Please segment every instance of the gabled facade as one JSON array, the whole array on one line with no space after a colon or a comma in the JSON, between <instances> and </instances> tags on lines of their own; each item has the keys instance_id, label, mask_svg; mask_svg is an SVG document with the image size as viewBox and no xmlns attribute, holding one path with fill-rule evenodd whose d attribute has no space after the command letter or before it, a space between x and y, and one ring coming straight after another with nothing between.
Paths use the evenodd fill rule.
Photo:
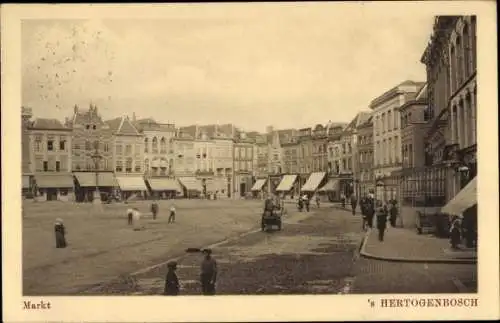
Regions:
<instances>
[{"instance_id":1,"label":"gabled facade","mask_svg":"<svg viewBox=\"0 0 500 323\"><path fill-rule=\"evenodd\" d=\"M113 161L112 165L116 175L127 173L125 174L143 174L144 170L144 137L134 125L132 121L126 116L121 117L106 121L107 124L113 135Z\"/></svg>"},{"instance_id":2,"label":"gabled facade","mask_svg":"<svg viewBox=\"0 0 500 323\"><path fill-rule=\"evenodd\" d=\"M65 126L72 129L72 143L71 147L72 161L72 171L96 171L94 159L92 157L97 148L98 153L101 157L97 164L97 171L114 171L113 156L113 140L113 133L108 124L103 121L96 105L90 105L89 110L82 110L77 106L74 107L73 116L66 119Z\"/></svg>"}]
</instances>

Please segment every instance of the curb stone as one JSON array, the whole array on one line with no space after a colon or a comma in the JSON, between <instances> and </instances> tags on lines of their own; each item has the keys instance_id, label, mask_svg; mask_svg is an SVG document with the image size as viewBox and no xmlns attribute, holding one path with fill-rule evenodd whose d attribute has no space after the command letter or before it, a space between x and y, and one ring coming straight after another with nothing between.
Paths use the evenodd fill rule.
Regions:
<instances>
[{"instance_id":1,"label":"curb stone","mask_svg":"<svg viewBox=\"0 0 500 323\"><path fill-rule=\"evenodd\" d=\"M423 263L446 264L477 264L477 259L447 259L425 258L415 258L393 257L381 256L375 255L371 253L366 252L366 247L368 239L372 229L368 229L365 235L361 249L360 254L365 258L378 260L392 262L417 263Z\"/></svg>"}]
</instances>

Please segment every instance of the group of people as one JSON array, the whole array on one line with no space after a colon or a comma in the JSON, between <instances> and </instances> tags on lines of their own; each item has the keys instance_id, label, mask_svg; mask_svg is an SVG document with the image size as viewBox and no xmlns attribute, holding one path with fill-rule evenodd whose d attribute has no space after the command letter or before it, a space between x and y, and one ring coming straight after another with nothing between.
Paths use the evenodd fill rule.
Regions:
<instances>
[{"instance_id":1,"label":"group of people","mask_svg":"<svg viewBox=\"0 0 500 323\"><path fill-rule=\"evenodd\" d=\"M387 227L387 223L388 219L391 227L396 227L396 222L398 214L397 202L393 199L386 203L380 200L375 199L372 193L371 193L361 199L360 204L361 212L363 217L363 221L362 225L364 230L368 228L373 228L373 219L376 218L376 225L379 233L378 235L379 241L383 241L385 232ZM354 215L357 202L355 198L351 198L351 204L353 211Z\"/></svg>"},{"instance_id":2,"label":"group of people","mask_svg":"<svg viewBox=\"0 0 500 323\"><path fill-rule=\"evenodd\" d=\"M204 258L201 264L200 280L201 286L201 290L203 295L215 295L215 287L217 276L217 263L215 259L211 256L212 252L211 249L203 249L202 252L204 254ZM181 286L176 272L177 268L177 261L172 261L167 264L168 269L165 280L164 295L173 296L179 295Z\"/></svg>"}]
</instances>

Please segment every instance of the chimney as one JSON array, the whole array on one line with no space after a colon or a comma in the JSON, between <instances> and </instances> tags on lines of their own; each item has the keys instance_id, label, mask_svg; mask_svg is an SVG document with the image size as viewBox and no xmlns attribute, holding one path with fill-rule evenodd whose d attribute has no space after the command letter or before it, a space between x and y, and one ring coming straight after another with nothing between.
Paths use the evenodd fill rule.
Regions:
<instances>
[{"instance_id":1,"label":"chimney","mask_svg":"<svg viewBox=\"0 0 500 323\"><path fill-rule=\"evenodd\" d=\"M274 129L273 130L273 126L268 126L266 127L266 131L269 135L270 134L272 133Z\"/></svg>"},{"instance_id":2,"label":"chimney","mask_svg":"<svg viewBox=\"0 0 500 323\"><path fill-rule=\"evenodd\" d=\"M78 107L75 103L74 109L74 113L77 114L78 112Z\"/></svg>"},{"instance_id":3,"label":"chimney","mask_svg":"<svg viewBox=\"0 0 500 323\"><path fill-rule=\"evenodd\" d=\"M136 122L136 115L134 111L133 114L132 118L133 122Z\"/></svg>"}]
</instances>

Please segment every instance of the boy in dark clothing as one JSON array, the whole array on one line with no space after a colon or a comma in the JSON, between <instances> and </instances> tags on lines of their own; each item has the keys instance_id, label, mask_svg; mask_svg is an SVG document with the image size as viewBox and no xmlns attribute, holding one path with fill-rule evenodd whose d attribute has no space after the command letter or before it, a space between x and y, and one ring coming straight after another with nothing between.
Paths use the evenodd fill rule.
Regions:
<instances>
[{"instance_id":1,"label":"boy in dark clothing","mask_svg":"<svg viewBox=\"0 0 500 323\"><path fill-rule=\"evenodd\" d=\"M175 296L177 296L179 293L180 286L178 278L176 273L177 263L174 261L167 263L168 270L165 282L164 295Z\"/></svg>"},{"instance_id":2,"label":"boy in dark clothing","mask_svg":"<svg viewBox=\"0 0 500 323\"><path fill-rule=\"evenodd\" d=\"M203 295L215 295L215 286L217 275L217 264L215 260L211 255L212 252L211 249L205 249L202 251L205 256L204 260L202 261L200 279L202 287L202 291Z\"/></svg>"},{"instance_id":3,"label":"boy in dark clothing","mask_svg":"<svg viewBox=\"0 0 500 323\"><path fill-rule=\"evenodd\" d=\"M153 220L156 220L156 218L158 211L159 207L157 202L155 200L151 205L151 211L153 216Z\"/></svg>"},{"instance_id":4,"label":"boy in dark clothing","mask_svg":"<svg viewBox=\"0 0 500 323\"><path fill-rule=\"evenodd\" d=\"M391 226L395 228L396 226L396 221L398 213L398 210L396 205L396 201L392 201L391 206L389 211L390 213L390 222Z\"/></svg>"}]
</instances>

